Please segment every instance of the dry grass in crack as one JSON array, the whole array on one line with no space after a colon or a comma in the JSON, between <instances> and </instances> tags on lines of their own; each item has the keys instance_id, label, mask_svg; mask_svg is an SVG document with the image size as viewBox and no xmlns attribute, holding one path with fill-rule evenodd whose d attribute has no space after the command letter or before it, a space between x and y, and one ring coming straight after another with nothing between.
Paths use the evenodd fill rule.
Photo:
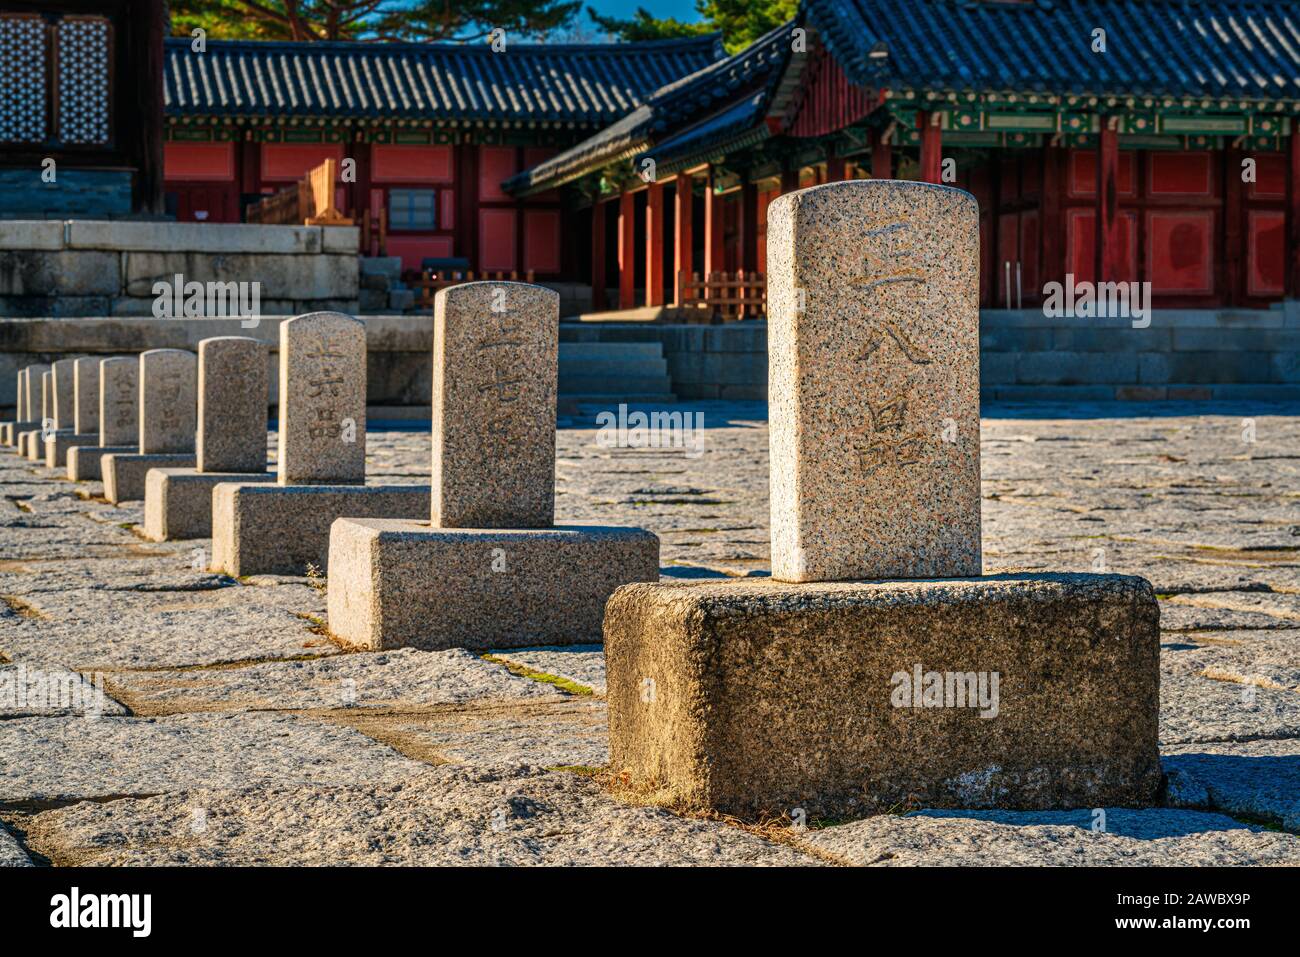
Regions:
<instances>
[{"instance_id":1,"label":"dry grass in crack","mask_svg":"<svg viewBox=\"0 0 1300 957\"><path fill-rule=\"evenodd\" d=\"M0 601L14 614L21 618L29 620L40 620L46 618L45 614L34 606L15 596L5 595L0 595Z\"/></svg>"},{"instance_id":2,"label":"dry grass in crack","mask_svg":"<svg viewBox=\"0 0 1300 957\"><path fill-rule=\"evenodd\" d=\"M835 866L847 866L848 862L839 857L807 843L802 838L803 830L796 827L792 819L778 815L763 815L750 820L709 809L690 807L679 800L663 798L661 790L652 785L642 788L632 786L626 774L600 768L596 773L586 774L613 798L621 803L638 806L659 808L683 819L719 823L735 828L769 842L782 845Z\"/></svg>"},{"instance_id":3,"label":"dry grass in crack","mask_svg":"<svg viewBox=\"0 0 1300 957\"><path fill-rule=\"evenodd\" d=\"M513 674L535 681L551 685L558 689L574 695L594 697L595 693L593 689L560 676L534 670L500 656L489 654L483 654L482 660L501 665Z\"/></svg>"}]
</instances>

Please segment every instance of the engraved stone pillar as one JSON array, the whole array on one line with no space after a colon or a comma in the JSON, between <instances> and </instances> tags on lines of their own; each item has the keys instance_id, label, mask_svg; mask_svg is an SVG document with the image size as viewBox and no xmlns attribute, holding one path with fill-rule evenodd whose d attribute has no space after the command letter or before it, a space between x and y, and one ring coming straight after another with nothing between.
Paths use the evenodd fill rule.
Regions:
<instances>
[{"instance_id":1,"label":"engraved stone pillar","mask_svg":"<svg viewBox=\"0 0 1300 957\"><path fill-rule=\"evenodd\" d=\"M768 212L771 513L773 578L789 582L974 576L981 574L979 441L978 208L973 196L956 189L904 181L848 181L803 190L775 199Z\"/></svg>"}]
</instances>

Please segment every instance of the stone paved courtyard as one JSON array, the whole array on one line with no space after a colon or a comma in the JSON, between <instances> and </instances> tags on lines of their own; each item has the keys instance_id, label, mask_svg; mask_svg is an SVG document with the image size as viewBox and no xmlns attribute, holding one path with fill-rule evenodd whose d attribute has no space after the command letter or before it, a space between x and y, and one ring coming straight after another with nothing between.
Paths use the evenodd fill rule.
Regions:
<instances>
[{"instance_id":1,"label":"stone paved courtyard","mask_svg":"<svg viewBox=\"0 0 1300 957\"><path fill-rule=\"evenodd\" d=\"M76 484L0 451L0 689L38 675L103 682L103 715L83 717L64 702L0 699L0 864L882 864L1300 864L1300 528L1300 410L1247 405L1202 407L1168 404L1105 408L986 408L983 424L984 571L1106 571L1144 575L1154 584L1162 610L1161 746L1167 782L1160 809L1137 810L1093 809L1053 812L968 812L913 809L852 822L809 822L808 828L681 817L667 810L623 804L607 791L603 655L598 647L522 650L480 656L466 651L346 652L327 636L322 578L254 577L236 581L207 571L207 540L154 544L137 535L142 505L108 506L95 483ZM641 525L661 536L664 579L765 575L768 565L767 428L761 404L692 403L673 409L704 413L702 451L602 447L588 416L564 416L559 436L557 522ZM429 434L423 430L371 432L367 468L374 481L419 483L429 476Z\"/></svg>"}]
</instances>

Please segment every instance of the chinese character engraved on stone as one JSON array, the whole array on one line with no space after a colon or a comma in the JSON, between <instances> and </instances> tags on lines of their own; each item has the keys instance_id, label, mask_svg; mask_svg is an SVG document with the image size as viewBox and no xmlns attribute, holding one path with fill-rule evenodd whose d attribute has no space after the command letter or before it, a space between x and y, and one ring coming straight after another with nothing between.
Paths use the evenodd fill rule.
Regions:
<instances>
[{"instance_id":1,"label":"chinese character engraved on stone","mask_svg":"<svg viewBox=\"0 0 1300 957\"><path fill-rule=\"evenodd\" d=\"M341 387L344 383L344 376L337 374L336 360L344 359L346 355L323 338L312 343L304 356L319 363L315 375L308 378L306 397L316 400L338 398L341 394ZM342 435L342 425L335 403L325 402L312 408L313 421L309 421L308 434L313 439L336 439Z\"/></svg>"},{"instance_id":2,"label":"chinese character engraved on stone","mask_svg":"<svg viewBox=\"0 0 1300 957\"><path fill-rule=\"evenodd\" d=\"M340 395L339 387L344 381L342 376L331 378L309 380L308 398L320 398L326 395L327 387L329 396L336 397Z\"/></svg>"},{"instance_id":3,"label":"chinese character engraved on stone","mask_svg":"<svg viewBox=\"0 0 1300 957\"><path fill-rule=\"evenodd\" d=\"M309 425L308 434L315 439L329 439L338 438L342 431L342 423L337 420L336 412L333 408L319 407L313 410L317 421Z\"/></svg>"},{"instance_id":4,"label":"chinese character engraved on stone","mask_svg":"<svg viewBox=\"0 0 1300 957\"><path fill-rule=\"evenodd\" d=\"M863 431L863 439L855 447L864 475L870 475L887 466L903 467L916 464L922 459L923 435L908 431L907 416L911 378L878 402L867 401L871 422ZM925 286L928 276L910 260L913 247L910 237L911 225L903 221L896 221L867 230L868 247L863 275L849 280L871 295L884 288L904 284ZM892 319L881 318L876 326L869 330L864 346L856 357L869 378L873 378L872 361L881 355L882 347L891 341L901 356L911 365L922 366L933 363L932 355L914 342Z\"/></svg>"},{"instance_id":5,"label":"chinese character engraved on stone","mask_svg":"<svg viewBox=\"0 0 1300 957\"><path fill-rule=\"evenodd\" d=\"M871 475L883 467L890 465L901 467L915 464L921 460L922 440L921 435L905 433L908 399L900 393L878 405L867 400L871 421L870 429L865 431L865 442L857 447L859 462L865 475Z\"/></svg>"},{"instance_id":6,"label":"chinese character engraved on stone","mask_svg":"<svg viewBox=\"0 0 1300 957\"><path fill-rule=\"evenodd\" d=\"M494 326L488 338L478 344L477 350L484 355L491 371L491 379L478 387L480 393L495 393L496 400L503 405L517 402L520 398L520 387L524 380L522 376L512 375L512 370L518 366L510 350L524 347L525 341L513 337L518 319L513 309L493 313Z\"/></svg>"},{"instance_id":7,"label":"chinese character engraved on stone","mask_svg":"<svg viewBox=\"0 0 1300 957\"><path fill-rule=\"evenodd\" d=\"M909 223L900 220L869 229L865 235L870 247L866 255L864 275L850 280L850 284L862 286L869 292L881 287L903 283L924 283L927 277L924 272L907 263L901 263L896 260L909 256L913 248L909 235L912 227Z\"/></svg>"}]
</instances>

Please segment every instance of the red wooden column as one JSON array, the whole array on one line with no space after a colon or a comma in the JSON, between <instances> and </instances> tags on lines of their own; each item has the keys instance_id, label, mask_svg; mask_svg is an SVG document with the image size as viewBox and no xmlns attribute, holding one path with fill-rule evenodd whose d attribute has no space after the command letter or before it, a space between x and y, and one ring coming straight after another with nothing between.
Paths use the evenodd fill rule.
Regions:
<instances>
[{"instance_id":1,"label":"red wooden column","mask_svg":"<svg viewBox=\"0 0 1300 957\"><path fill-rule=\"evenodd\" d=\"M1096 248L1096 282L1120 280L1118 213L1118 133L1112 124L1112 118L1102 116L1097 167Z\"/></svg>"},{"instance_id":2,"label":"red wooden column","mask_svg":"<svg viewBox=\"0 0 1300 957\"><path fill-rule=\"evenodd\" d=\"M1064 247L1065 230L1060 197L1064 194L1062 171L1064 151L1058 147L1046 145L1041 149L1042 175L1041 197L1042 219L1040 232L1041 236L1040 282L1064 281L1065 270ZM1034 290L1030 294L1037 296L1040 291Z\"/></svg>"},{"instance_id":3,"label":"red wooden column","mask_svg":"<svg viewBox=\"0 0 1300 957\"><path fill-rule=\"evenodd\" d=\"M645 268L646 286L646 306L664 306L664 280L663 269L664 247L664 200L662 183L653 182L648 185L646 213L646 264Z\"/></svg>"},{"instance_id":4,"label":"red wooden column","mask_svg":"<svg viewBox=\"0 0 1300 957\"><path fill-rule=\"evenodd\" d=\"M941 182L942 155L941 150L941 130L938 124L938 114L923 112L918 113L918 125L921 137L920 154L920 166L921 178L923 182L937 184Z\"/></svg>"},{"instance_id":5,"label":"red wooden column","mask_svg":"<svg viewBox=\"0 0 1300 957\"><path fill-rule=\"evenodd\" d=\"M1225 305L1236 305L1248 289L1244 271L1244 254L1243 221L1245 217L1244 208L1244 189L1242 179L1242 152L1229 142L1222 152L1224 175L1224 200L1222 217L1223 253L1217 265L1215 279L1217 289Z\"/></svg>"},{"instance_id":6,"label":"red wooden column","mask_svg":"<svg viewBox=\"0 0 1300 957\"><path fill-rule=\"evenodd\" d=\"M741 187L740 260L741 267L747 277L758 272L758 215L759 193L757 183L745 181ZM743 315L747 318L753 318L753 307L745 307ZM753 291L753 287L742 287L741 292L748 297Z\"/></svg>"},{"instance_id":7,"label":"red wooden column","mask_svg":"<svg viewBox=\"0 0 1300 957\"><path fill-rule=\"evenodd\" d=\"M1285 271L1286 295L1293 298L1300 295L1300 125L1293 121L1292 132L1289 138L1289 156L1287 186L1287 267Z\"/></svg>"},{"instance_id":8,"label":"red wooden column","mask_svg":"<svg viewBox=\"0 0 1300 957\"><path fill-rule=\"evenodd\" d=\"M756 183L747 181L743 183L741 192L740 259L741 268L747 273L756 272L758 260L757 231L758 221L758 188Z\"/></svg>"},{"instance_id":9,"label":"red wooden column","mask_svg":"<svg viewBox=\"0 0 1300 957\"><path fill-rule=\"evenodd\" d=\"M832 182L843 181L846 177L846 165L845 160L841 157L836 155L832 152L828 152L826 163L826 182Z\"/></svg>"},{"instance_id":10,"label":"red wooden column","mask_svg":"<svg viewBox=\"0 0 1300 957\"><path fill-rule=\"evenodd\" d=\"M605 208L598 198L592 205L591 238L592 310L596 312L607 309L605 282L606 272L606 245Z\"/></svg>"},{"instance_id":11,"label":"red wooden column","mask_svg":"<svg viewBox=\"0 0 1300 957\"><path fill-rule=\"evenodd\" d=\"M781 173L781 195L795 191L799 189L800 171L797 167L783 166Z\"/></svg>"},{"instance_id":12,"label":"red wooden column","mask_svg":"<svg viewBox=\"0 0 1300 957\"><path fill-rule=\"evenodd\" d=\"M892 145L883 141L883 131L876 129L872 131L871 165L872 177L876 179L889 179L893 177L892 162Z\"/></svg>"},{"instance_id":13,"label":"red wooden column","mask_svg":"<svg viewBox=\"0 0 1300 957\"><path fill-rule=\"evenodd\" d=\"M706 184L704 238L704 270L706 275L725 270L725 256L723 226L723 198L715 192L717 181L716 172L711 166Z\"/></svg>"},{"instance_id":14,"label":"red wooden column","mask_svg":"<svg viewBox=\"0 0 1300 957\"><path fill-rule=\"evenodd\" d=\"M680 173L676 175L674 206L675 236L674 245L673 303L678 306L682 305L685 298L681 285L690 279L693 268L693 246L694 240L693 217L693 177L687 173Z\"/></svg>"},{"instance_id":15,"label":"red wooden column","mask_svg":"<svg viewBox=\"0 0 1300 957\"><path fill-rule=\"evenodd\" d=\"M633 255L635 246L634 225L635 221L634 208L634 193L624 191L620 196L618 218L618 256L619 280L619 309L628 309L634 307L634 291L635 271Z\"/></svg>"}]
</instances>

